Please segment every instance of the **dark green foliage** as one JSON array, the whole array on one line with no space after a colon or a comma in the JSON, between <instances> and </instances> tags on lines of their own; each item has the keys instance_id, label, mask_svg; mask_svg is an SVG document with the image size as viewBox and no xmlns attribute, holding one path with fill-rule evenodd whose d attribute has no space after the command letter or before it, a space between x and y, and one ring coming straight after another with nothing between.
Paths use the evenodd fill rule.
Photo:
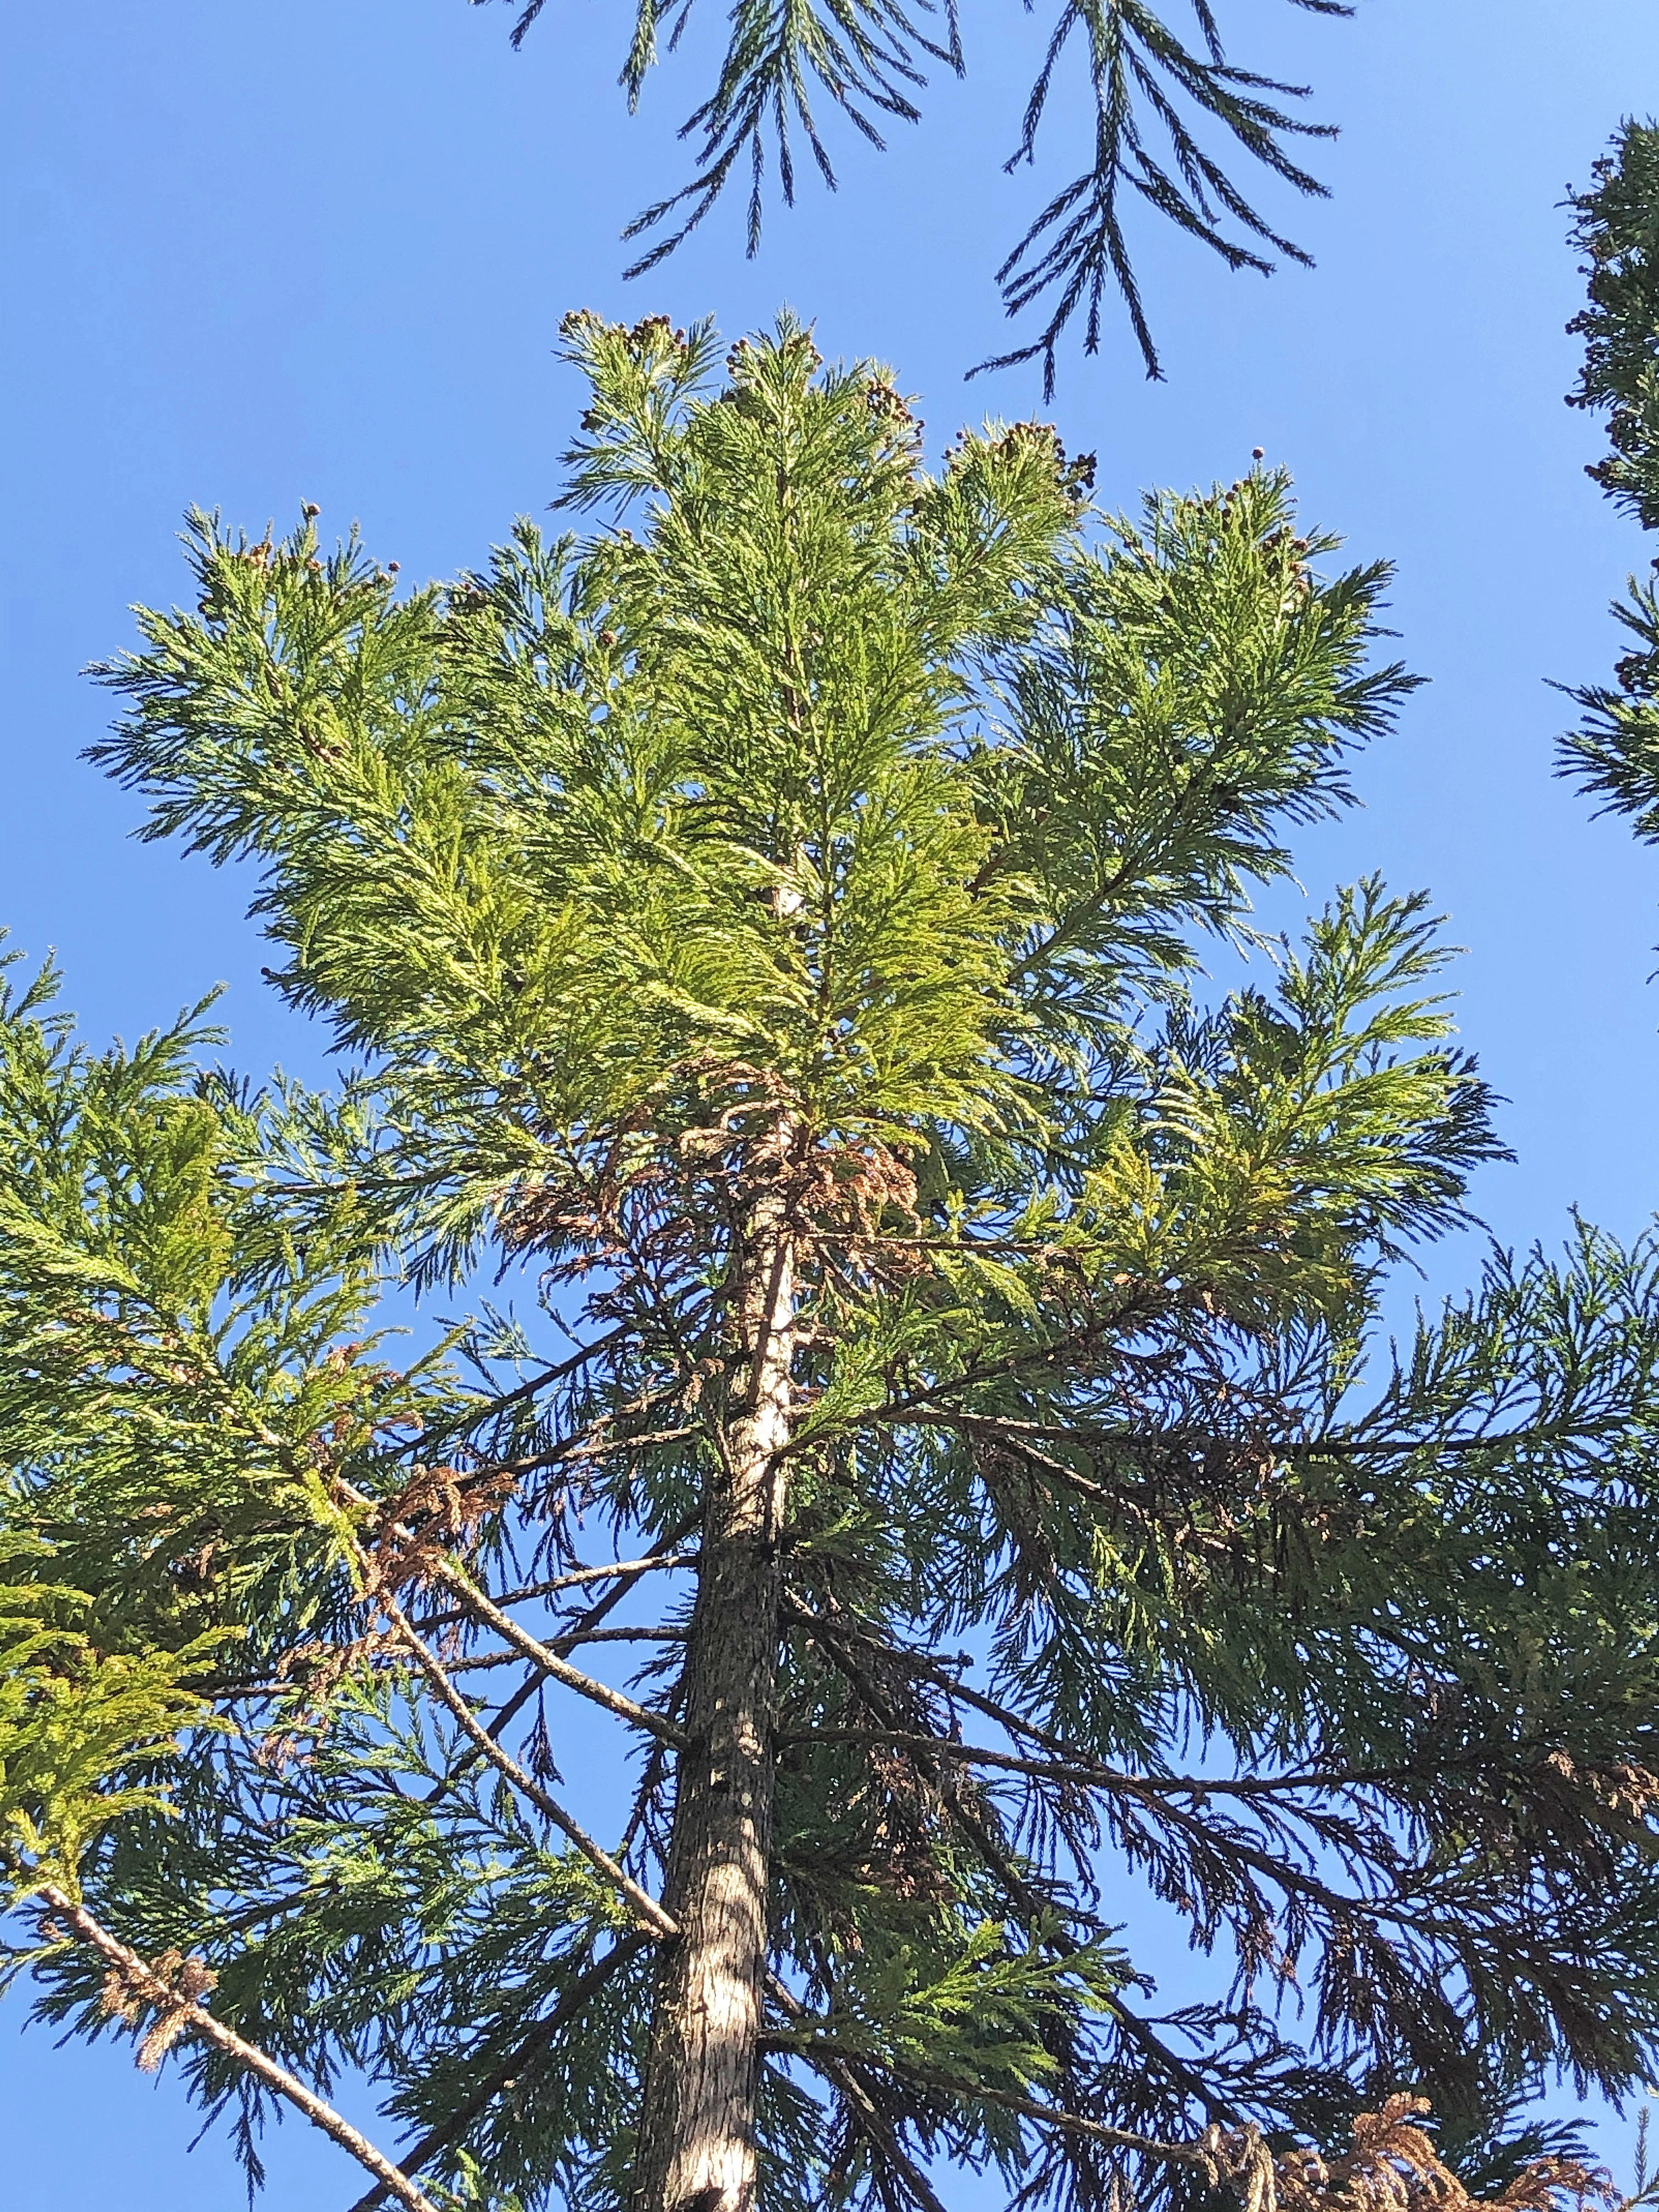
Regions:
<instances>
[{"instance_id":1,"label":"dark green foliage","mask_svg":"<svg viewBox=\"0 0 1659 2212\"><path fill-rule=\"evenodd\" d=\"M661 1884L702 1500L744 1390L728 1294L756 1193L781 1194L799 1230L763 2142L769 2208L937 2207L932 2154L998 2170L1021 2205L1115 2203L1127 2130L1189 2139L1207 2123L1338 2144L1356 2110L1421 2088L1487 2172L1503 2172L1508 2120L1556 2067L1618 2094L1659 2057L1651 1474L1659 1254L1579 1231L1562 1261L1500 1256L1390 1361L1370 1345L1385 1273L1405 1248L1462 1221L1468 1174L1498 1152L1483 1085L1451 1040L1431 915L1371 880L1335 895L1297 950L1253 939L1249 891L1287 872L1291 830L1346 803L1353 749L1385 729L1412 679L1371 659L1385 571L1340 570L1270 473L1104 522L1048 429L994 425L927 473L911 412L882 372L824 370L798 328L719 359L710 332L571 325L594 396L570 459L570 504L630 520L550 544L527 523L478 574L407 593L355 546L245 539L194 520L195 611L143 615L142 650L106 671L127 712L100 756L152 805L151 832L255 863L283 992L330 1022L358 1071L331 1097L215 1074L191 1027L95 1058L27 999L0 1024L0 1391L9 1668L0 1720L13 1948L51 2018L106 2029L102 1969L30 1903L51 1881L147 1956L194 1953L216 1972L215 2012L313 2082L359 2067L459 2202L625 2203L656 1942L637 1893ZM567 1694L608 1700L635 1803L597 1844L583 1837ZM1162 2008L1135 1955L1149 1890L1190 1934L1204 1994ZM256 2160L265 2093L186 2038L174 2061ZM412 1358L375 1330L411 1278L470 1316L418 1323ZM1257 988L1206 992L1200 954L1231 941L1261 958ZM143 1669L144 1700L99 1734L113 1666ZM1146 2189L1201 2196L1193 2169L1152 2163Z\"/></svg>"},{"instance_id":2,"label":"dark green foliage","mask_svg":"<svg viewBox=\"0 0 1659 2212\"><path fill-rule=\"evenodd\" d=\"M996 273L1009 316L1030 309L1048 317L1039 337L982 367L1042 359L1046 398L1053 395L1057 345L1066 327L1081 314L1085 352L1098 350L1101 303L1109 289L1121 293L1150 377L1161 374L1124 227L1125 204L1139 200L1216 252L1231 268L1271 272L1268 249L1304 264L1308 254L1275 230L1235 179L1231 161L1242 155L1305 196L1325 191L1291 154L1297 137L1334 136L1330 126L1305 122L1290 106L1310 91L1229 63L1212 0L1191 0L1192 29L1182 30L1146 0L1066 0L1055 20L1006 171L1034 164L1038 132L1067 56L1081 53L1092 100L1092 145L1083 171L1049 198ZM747 238L751 256L760 239L769 144L785 204L793 204L797 137L832 190L837 177L813 105L825 98L878 149L888 118L915 123L930 64L966 70L957 2L833 0L821 6L738 0L714 89L690 116L679 134L695 146L696 174L678 193L643 210L624 234L656 240L626 273L634 276L656 265L705 217L735 173L749 177ZM622 79L631 110L637 106L666 25L671 52L691 16L690 0L641 0ZM544 0L514 0L515 47L543 13ZM1349 16L1348 0L1289 0L1306 13Z\"/></svg>"},{"instance_id":3,"label":"dark green foliage","mask_svg":"<svg viewBox=\"0 0 1659 2212\"><path fill-rule=\"evenodd\" d=\"M1613 143L1614 150L1594 164L1594 186L1570 201L1577 216L1570 242L1585 256L1589 305L1568 327L1587 340L1585 366L1570 404L1607 413L1612 452L1589 472L1646 529L1659 526L1659 125L1627 119Z\"/></svg>"}]
</instances>

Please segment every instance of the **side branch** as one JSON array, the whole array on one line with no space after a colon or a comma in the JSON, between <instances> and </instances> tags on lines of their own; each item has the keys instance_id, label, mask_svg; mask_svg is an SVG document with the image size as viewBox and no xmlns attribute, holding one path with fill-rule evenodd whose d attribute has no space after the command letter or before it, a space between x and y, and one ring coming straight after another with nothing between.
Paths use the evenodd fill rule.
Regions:
<instances>
[{"instance_id":1,"label":"side branch","mask_svg":"<svg viewBox=\"0 0 1659 2212\"><path fill-rule=\"evenodd\" d=\"M689 1737L677 1724L566 1662L555 1650L528 1632L490 1601L457 1565L441 1559L433 1566L433 1576L454 1592L474 1618L485 1623L504 1641L552 1679L679 1751L689 1747Z\"/></svg>"},{"instance_id":2,"label":"side branch","mask_svg":"<svg viewBox=\"0 0 1659 2212\"><path fill-rule=\"evenodd\" d=\"M189 2036L220 2050L291 2105L375 2177L381 2188L412 2212L435 2212L435 2208L416 2185L328 2104L263 2051L243 2039L200 2004L195 1994L169 1980L59 1889L47 1886L39 1893L51 1914L108 1964L122 1993L155 2011L169 2042L174 2036Z\"/></svg>"},{"instance_id":3,"label":"side branch","mask_svg":"<svg viewBox=\"0 0 1659 2212\"><path fill-rule=\"evenodd\" d=\"M486 1729L390 1594L383 1591L378 1598L394 1629L444 1706L483 1756L623 1894L647 1929L659 1938L678 1933L674 1919L558 1803Z\"/></svg>"},{"instance_id":4,"label":"side branch","mask_svg":"<svg viewBox=\"0 0 1659 2212\"><path fill-rule=\"evenodd\" d=\"M633 1569L644 1564L629 1562L625 1574L611 1579L610 1589L581 1614L573 1626L555 1638L551 1648L562 1658L575 1647L573 1638L604 1620L634 1586ZM539 1685L539 1672L530 1674L517 1691L498 1708L488 1726L493 1736L526 1704ZM670 1557L700 1522L701 1510L687 1516L662 1537L659 1553L652 1559ZM478 1754L476 1747L464 1755L450 1780L456 1779ZM441 1784L428 1802L435 1802L447 1785ZM508 1597L496 1600L501 1605L512 1601ZM452 1616L439 1616L446 1621Z\"/></svg>"},{"instance_id":5,"label":"side branch","mask_svg":"<svg viewBox=\"0 0 1659 2212\"><path fill-rule=\"evenodd\" d=\"M1154 1801L1186 1797L1202 1802L1212 1797L1249 1801L1299 1790L1333 1794L1383 1787L1402 1778L1395 1770L1319 1771L1241 1778L1129 1774L1073 1753L1032 1724L1021 1723L939 1672L945 1691L1030 1738L1055 1745L1059 1755L1044 1760L899 1728L828 1728L793 1731L778 1735L780 1747L822 1743L887 1745L961 1764L984 1765L1034 1779Z\"/></svg>"},{"instance_id":6,"label":"side branch","mask_svg":"<svg viewBox=\"0 0 1659 2212\"><path fill-rule=\"evenodd\" d=\"M1125 2130L1051 2105L979 2082L970 2082L939 2069L850 2051L834 2037L811 2030L773 2031L763 2039L769 2051L798 2056L813 2063L833 2058L879 2065L897 2078L974 2103L988 2103L1045 2126L1165 2162L1198 2167L1213 2189L1225 2180L1247 2180L1266 2163L1271 2172L1271 2153L1253 2125L1229 2135L1212 2124L1196 2142L1170 2142Z\"/></svg>"},{"instance_id":7,"label":"side branch","mask_svg":"<svg viewBox=\"0 0 1659 2212\"><path fill-rule=\"evenodd\" d=\"M459 1563L443 1552L421 1558L421 1576L453 1591L471 1616L491 1627L500 1638L550 1677L636 1727L680 1750L688 1749L690 1739L674 1723L568 1664L556 1652L520 1627L482 1591ZM354 1547L363 1575L365 1595L394 1610L386 1565L358 1541ZM374 1502L352 1486L337 1478L336 1488L355 1504L374 1510ZM412 1531L400 1522L381 1523L385 1532L406 1545L418 1542ZM613 1596L628 1586L623 1583Z\"/></svg>"},{"instance_id":8,"label":"side branch","mask_svg":"<svg viewBox=\"0 0 1659 2212\"><path fill-rule=\"evenodd\" d=\"M621 1583L624 1589L616 1593L619 1597L634 1580L650 1571L679 1569L696 1565L698 1554L670 1550L635 1560L580 1568L497 1595L494 1601L504 1607L597 1582L610 1581ZM428 1617L422 1625L428 1630L471 1617L468 1608L459 1607ZM569 1640L563 1637L555 1641L557 1646Z\"/></svg>"}]
</instances>

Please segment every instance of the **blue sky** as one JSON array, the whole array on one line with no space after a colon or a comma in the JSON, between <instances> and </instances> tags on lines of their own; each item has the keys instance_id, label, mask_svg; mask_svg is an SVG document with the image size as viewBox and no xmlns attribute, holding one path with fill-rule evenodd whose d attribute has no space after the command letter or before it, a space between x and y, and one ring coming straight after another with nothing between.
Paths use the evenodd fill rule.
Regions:
<instances>
[{"instance_id":1,"label":"blue sky","mask_svg":"<svg viewBox=\"0 0 1659 2212\"><path fill-rule=\"evenodd\" d=\"M991 269L1076 153L1081 107L1061 98L1046 163L1012 181L1000 173L1048 27L1042 12L967 10L970 78L932 88L927 121L881 158L839 133L843 189L774 216L758 259L744 264L735 205L641 284L620 283L622 222L684 173L672 127L696 101L708 49L695 32L629 124L613 82L627 27L611 7L553 8L515 58L505 8L437 0L89 0L56 9L13 3L0 14L7 414L0 631L6 710L0 917L31 953L55 945L89 1033L141 1030L221 980L238 1062L315 1068L317 1044L264 993L241 883L128 839L136 809L78 761L106 705L78 671L131 640L130 602L184 595L174 528L191 500L255 531L311 498L409 576L453 571L553 495L576 394L553 350L567 309L717 316L734 335L788 303L817 320L823 349L888 359L943 442L960 421L1038 409L1034 370L962 384L963 369L1002 343ZM1396 887L1429 886L1468 951L1458 969L1464 1036L1501 1092L1517 1165L1486 1172L1477 1202L1504 1238L1555 1237L1570 1205L1627 1232L1659 1206L1651 1105L1659 1070L1659 858L1551 781L1550 744L1566 706L1547 685L1603 675L1617 650L1606 603L1649 550L1583 477L1596 428L1565 407L1579 288L1559 205L1624 112L1659 108L1659 18L1648 0L1362 0L1355 22L1327 24L1270 0L1220 0L1238 58L1313 81L1342 138L1317 154L1331 202L1275 209L1318 257L1315 271L1237 278L1143 222L1139 261L1170 380L1152 386L1115 319L1099 361L1066 356L1052 413L1068 446L1098 453L1102 499L1238 474L1256 445L1295 471L1307 514L1401 568L1392 614L1408 662L1433 680L1358 774L1365 806L1301 848L1309 894L1378 866ZM0 2010L0 2204L230 2212L240 2185L215 2144L178 2163L193 2125L170 2085L140 2082L126 2058L17 2039L17 1999ZM272 2150L271 2212L345 2204L356 2190L337 2154L287 2128ZM1431 1286L1455 1282L1468 1251L1431 1260Z\"/></svg>"}]
</instances>

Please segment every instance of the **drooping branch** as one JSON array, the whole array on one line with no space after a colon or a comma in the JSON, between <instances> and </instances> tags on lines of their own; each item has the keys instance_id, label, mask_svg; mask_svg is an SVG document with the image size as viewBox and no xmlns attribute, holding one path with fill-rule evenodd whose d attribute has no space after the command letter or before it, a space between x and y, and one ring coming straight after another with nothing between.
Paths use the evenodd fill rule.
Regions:
<instances>
[{"instance_id":1,"label":"drooping branch","mask_svg":"<svg viewBox=\"0 0 1659 2212\"><path fill-rule=\"evenodd\" d=\"M878 2155L896 2168L922 2212L946 2212L927 2177L905 2148L897 2126L878 2104L856 2065L846 2057L809 2046L793 2052L841 2094L854 2116L856 2124Z\"/></svg>"},{"instance_id":2,"label":"drooping branch","mask_svg":"<svg viewBox=\"0 0 1659 2212\"><path fill-rule=\"evenodd\" d=\"M1049 1739L1063 1755L1042 1760L946 1737L925 1735L895 1728L817 1728L779 1735L780 1746L830 1743L883 1745L959 1764L984 1766L1059 1785L1085 1787L1130 1797L1189 1798L1200 1804L1211 1796L1249 1799L1307 1790L1328 1791L1381 1785L1396 1776L1386 1770L1345 1774L1319 1772L1234 1778L1130 1774L1066 1750L1057 1739ZM973 1698L970 1701L1001 1717L991 1701ZM1020 1732L1035 1737L1039 1731L1026 1723Z\"/></svg>"},{"instance_id":3,"label":"drooping branch","mask_svg":"<svg viewBox=\"0 0 1659 2212\"><path fill-rule=\"evenodd\" d=\"M902 1418L909 1425L946 1428L988 1436L1012 1443L1093 1446L1133 1452L1150 1448L1202 1450L1233 1440L1203 1432L1176 1430L1146 1431L1090 1423L1055 1424L951 1410L944 1412L908 1411ZM1440 1437L1371 1437L1352 1433L1274 1439L1266 1447L1277 1457L1287 1459L1327 1456L1382 1459L1421 1455L1429 1459L1437 1453L1500 1452L1553 1439L1553 1425L1546 1424L1516 1429ZM1076 1480L1076 1471L1049 1462L1053 1470Z\"/></svg>"},{"instance_id":4,"label":"drooping branch","mask_svg":"<svg viewBox=\"0 0 1659 2212\"><path fill-rule=\"evenodd\" d=\"M1018 1910L1029 1940L1037 1929L1048 1948L1060 1956L1075 1952L1079 1946L1054 1916L1051 1898L1036 1889L1016 1864L990 1808L976 1805L957 1795L949 1801L951 1814L1008 1902ZM1120 2029L1204 2112L1210 2124L1236 2130L1246 2124L1243 2114L1192 2066L1158 2036L1151 2024L1128 2008L1119 1991L1111 1999L1111 2015Z\"/></svg>"},{"instance_id":5,"label":"drooping branch","mask_svg":"<svg viewBox=\"0 0 1659 2212\"><path fill-rule=\"evenodd\" d=\"M577 2019L600 1990L652 1940L644 1930L635 1930L621 1936L603 1957L590 1963L544 2020L538 2021L467 2098L417 2142L399 2163L398 2171L410 2179L420 2172L434 2157L454 2144L496 2097L509 2087L527 2061ZM350 2212L374 2212L389 2193L389 2184L380 2180L350 2208Z\"/></svg>"}]
</instances>

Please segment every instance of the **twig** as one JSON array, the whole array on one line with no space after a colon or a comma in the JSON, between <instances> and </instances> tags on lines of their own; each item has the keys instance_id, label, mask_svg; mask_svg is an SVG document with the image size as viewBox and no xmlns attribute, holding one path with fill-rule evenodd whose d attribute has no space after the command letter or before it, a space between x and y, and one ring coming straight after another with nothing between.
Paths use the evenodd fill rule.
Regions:
<instances>
[{"instance_id":1,"label":"twig","mask_svg":"<svg viewBox=\"0 0 1659 2212\"><path fill-rule=\"evenodd\" d=\"M435 2208L417 2185L336 2111L270 2056L237 2034L184 1990L174 1985L64 1893L50 1885L38 1893L52 1916L107 1962L125 1989L155 2011L174 2033L206 2042L228 2056L291 2105L375 2177L383 2191L392 2194L411 2212L435 2212Z\"/></svg>"},{"instance_id":2,"label":"twig","mask_svg":"<svg viewBox=\"0 0 1659 2212\"><path fill-rule=\"evenodd\" d=\"M612 1565L598 1565L576 1570L500 1594L494 1601L503 1607L527 1601L596 1581L615 1578L625 1584L648 1571L672 1570L696 1565L698 1553L668 1553ZM467 1616L465 1608L459 1608L428 1617L421 1623L423 1631L448 1625Z\"/></svg>"},{"instance_id":3,"label":"twig","mask_svg":"<svg viewBox=\"0 0 1659 2212\"><path fill-rule=\"evenodd\" d=\"M617 1626L594 1629L562 1639L570 1649L580 1644L604 1642L683 1643L689 1639L690 1631L685 1626ZM448 1662L449 1671L453 1674L526 1663L519 1652L510 1650L470 1655Z\"/></svg>"}]
</instances>

